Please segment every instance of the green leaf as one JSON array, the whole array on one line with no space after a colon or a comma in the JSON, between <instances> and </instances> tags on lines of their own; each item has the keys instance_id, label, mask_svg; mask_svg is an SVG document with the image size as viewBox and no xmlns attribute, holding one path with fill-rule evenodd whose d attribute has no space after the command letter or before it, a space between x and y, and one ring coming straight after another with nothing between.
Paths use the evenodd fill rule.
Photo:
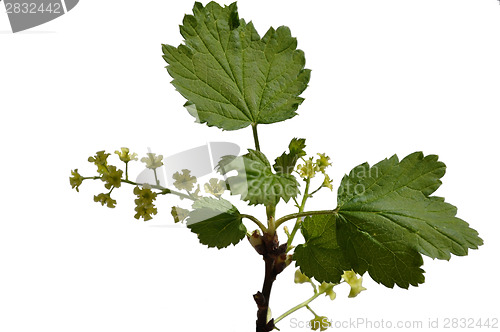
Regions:
<instances>
[{"instance_id":1,"label":"green leaf","mask_svg":"<svg viewBox=\"0 0 500 332\"><path fill-rule=\"evenodd\" d=\"M252 124L268 124L286 120L296 115L296 110L303 100L299 95L306 89L310 76L310 70L304 69L305 61L304 52L296 49L297 41L291 35L289 28L283 26L276 29L270 28L262 39L251 22L247 23L242 19L238 19L236 3L223 7L213 1L204 6L197 2L193 9L193 15L186 15L180 28L185 43L177 47L163 45L163 57L168 64L167 69L173 79L172 83L187 100L185 107L200 122L226 130L234 130L246 127Z\"/></svg>"},{"instance_id":2,"label":"green leaf","mask_svg":"<svg viewBox=\"0 0 500 332\"><path fill-rule=\"evenodd\" d=\"M302 272L309 277L313 277L320 282L329 282L336 283L340 282L343 272L351 268L349 262L345 259L343 250L339 245L337 241L337 235L336 224L334 215L317 215L319 216L307 217L302 221L301 230L306 242L296 247L294 252L293 257Z\"/></svg>"},{"instance_id":3,"label":"green leaf","mask_svg":"<svg viewBox=\"0 0 500 332\"><path fill-rule=\"evenodd\" d=\"M371 167L367 164L363 164L353 169L350 174L344 177L338 192L338 205L335 215L329 218L312 217L312 221L302 223L302 230L307 243L298 247L297 263L306 275L315 277L319 281L338 282L340 269L352 269L360 275L368 271L372 279L389 287L396 285L404 288L424 282L423 272L420 268L423 262L420 253L433 258L449 260L452 254L460 256L467 255L469 249L476 249L483 243L475 230L471 229L466 222L456 217L456 207L445 202L443 198L430 196L441 184L440 178L445 174L445 165L437 160L437 156L432 155L424 157L422 153L418 152L405 157L400 163L396 155ZM328 229L327 238L336 238L332 248L325 248L318 230L322 227ZM306 259L315 260L318 264L307 265ZM328 255L336 255L334 259Z\"/></svg>"},{"instance_id":4,"label":"green leaf","mask_svg":"<svg viewBox=\"0 0 500 332\"><path fill-rule=\"evenodd\" d=\"M340 213L337 222L338 241L343 250L344 258L350 264L350 268L361 275L368 271L372 279L392 289L396 283L399 287L407 289L410 285L417 286L425 281L424 270L420 268L423 263L422 256L414 249L399 238L399 233L393 228L384 228L380 225L369 225L368 222L358 229L352 219L345 218Z\"/></svg>"},{"instance_id":5,"label":"green leaf","mask_svg":"<svg viewBox=\"0 0 500 332\"><path fill-rule=\"evenodd\" d=\"M189 215L187 222L188 227L192 232L197 234L201 243L211 247L223 248L227 247L231 244L235 245L245 237L247 230L243 223L239 212L228 200L205 197L194 202L193 206L193 210Z\"/></svg>"},{"instance_id":6,"label":"green leaf","mask_svg":"<svg viewBox=\"0 0 500 332\"><path fill-rule=\"evenodd\" d=\"M276 158L275 163L273 167L276 172L282 174L290 174L292 173L299 158L300 158L306 155L304 150L306 146L304 139L293 138L289 145L289 153L284 152L280 157Z\"/></svg>"},{"instance_id":7,"label":"green leaf","mask_svg":"<svg viewBox=\"0 0 500 332\"><path fill-rule=\"evenodd\" d=\"M276 205L281 198L287 203L291 197L296 197L299 192L298 183L293 175L285 174L277 174L273 173L269 162L263 153L250 149L248 154L239 157L229 156L223 157L219 163L218 170L221 174L226 175L232 171L236 171L237 175L226 178L226 182L232 195L241 195L241 199L247 201L253 205L260 204L267 205Z\"/></svg>"}]
</instances>

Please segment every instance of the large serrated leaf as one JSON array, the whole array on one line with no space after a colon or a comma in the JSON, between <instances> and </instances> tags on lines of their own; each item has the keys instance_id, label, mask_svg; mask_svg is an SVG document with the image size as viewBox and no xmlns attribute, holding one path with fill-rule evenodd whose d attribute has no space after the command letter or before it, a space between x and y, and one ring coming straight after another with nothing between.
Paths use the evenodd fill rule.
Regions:
<instances>
[{"instance_id":1,"label":"large serrated leaf","mask_svg":"<svg viewBox=\"0 0 500 332\"><path fill-rule=\"evenodd\" d=\"M347 268L362 274L367 271L374 280L391 288L395 284L404 288L424 282L423 272L420 268L422 261L421 254L434 258L449 260L452 254L460 256L467 255L469 249L476 249L483 243L477 232L464 221L456 217L456 207L445 202L443 198L430 196L441 184L440 178L444 175L445 165L438 161L437 156L425 156L419 152L408 156L400 162L396 155L371 167L367 164L363 164L353 169L348 176L344 177L338 192L338 206L334 215L328 219L311 218L315 223L313 228L307 221L302 226L306 243L296 248L300 255L296 258L298 266L304 265L304 273L317 278L321 281L337 282L339 278L339 270ZM317 238L318 223L329 223L327 229L335 229L335 250L326 249ZM315 255L323 258L323 266L308 266L307 258ZM328 237L334 237L331 230ZM329 255L336 256L334 261Z\"/></svg>"},{"instance_id":2,"label":"large serrated leaf","mask_svg":"<svg viewBox=\"0 0 500 332\"><path fill-rule=\"evenodd\" d=\"M187 100L186 106L191 115L195 116L199 122L226 130L236 130L250 125L276 123L296 116L296 110L303 100L299 95L306 89L311 71L304 69L305 59L303 52L296 49L297 43L287 27L271 28L261 39L251 22L247 23L238 17L236 3L223 7L212 1L204 7L198 3L194 4L193 15L186 15L180 32L186 41L178 47L163 45L163 57L168 64L167 69L173 79L172 83Z\"/></svg>"}]
</instances>

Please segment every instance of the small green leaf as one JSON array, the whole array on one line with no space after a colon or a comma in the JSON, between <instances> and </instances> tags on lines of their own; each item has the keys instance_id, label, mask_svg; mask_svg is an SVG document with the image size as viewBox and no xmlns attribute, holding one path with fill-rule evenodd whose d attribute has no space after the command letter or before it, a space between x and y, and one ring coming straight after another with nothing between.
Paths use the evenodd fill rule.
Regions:
<instances>
[{"instance_id":1,"label":"small green leaf","mask_svg":"<svg viewBox=\"0 0 500 332\"><path fill-rule=\"evenodd\" d=\"M304 150L306 146L304 139L293 138L289 145L289 153L284 152L280 157L276 158L275 163L273 167L276 172L280 174L291 174L295 168L296 162L297 164L298 159L306 155Z\"/></svg>"},{"instance_id":2,"label":"small green leaf","mask_svg":"<svg viewBox=\"0 0 500 332\"><path fill-rule=\"evenodd\" d=\"M193 203L193 210L189 215L187 222L188 227L192 232L197 234L201 243L211 247L223 248L227 247L231 244L235 245L245 237L247 230L243 223L239 211L229 201L222 199L216 199L208 197L203 197Z\"/></svg>"},{"instance_id":3,"label":"small green leaf","mask_svg":"<svg viewBox=\"0 0 500 332\"><path fill-rule=\"evenodd\" d=\"M296 197L299 191L298 187L298 183L293 175L285 174L277 174L273 173L269 162L263 153L250 149L248 154L239 157L229 156L223 157L218 166L218 171L224 175L232 171L236 171L237 175L227 178L226 183L227 183L232 195L241 195L242 200L248 201L252 205L260 204L269 205L276 205L281 198L287 203L291 197Z\"/></svg>"},{"instance_id":4,"label":"small green leaf","mask_svg":"<svg viewBox=\"0 0 500 332\"><path fill-rule=\"evenodd\" d=\"M213 1L204 6L197 2L193 9L193 15L186 15L180 29L185 42L177 48L169 45L163 45L163 57L168 64L167 69L173 79L172 83L187 100L185 106L191 115L195 116L199 122L226 130L234 130L246 127L252 124L268 124L286 120L295 116L297 108L304 101L299 95L306 89L310 76L310 70L304 69L305 63L304 53L297 49L297 40L291 36L289 28L283 26L276 29L270 28L264 37L260 37L251 22L247 23L242 19L238 19L236 3L223 7Z\"/></svg>"}]
</instances>

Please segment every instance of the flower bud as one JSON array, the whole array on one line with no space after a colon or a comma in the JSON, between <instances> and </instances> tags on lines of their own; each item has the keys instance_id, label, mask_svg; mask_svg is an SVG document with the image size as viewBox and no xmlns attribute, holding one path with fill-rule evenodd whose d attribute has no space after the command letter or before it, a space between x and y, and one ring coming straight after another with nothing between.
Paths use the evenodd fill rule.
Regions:
<instances>
[{"instance_id":1,"label":"flower bud","mask_svg":"<svg viewBox=\"0 0 500 332\"><path fill-rule=\"evenodd\" d=\"M292 255L286 255L286 253L284 253L280 255L275 259L275 263L274 270L276 274L279 274L280 273L291 263L292 259Z\"/></svg>"},{"instance_id":2,"label":"flower bud","mask_svg":"<svg viewBox=\"0 0 500 332\"><path fill-rule=\"evenodd\" d=\"M266 250L265 245L262 239L262 237L259 230L255 230L249 237L248 235L248 239L250 243L259 254L262 255L264 254Z\"/></svg>"}]
</instances>

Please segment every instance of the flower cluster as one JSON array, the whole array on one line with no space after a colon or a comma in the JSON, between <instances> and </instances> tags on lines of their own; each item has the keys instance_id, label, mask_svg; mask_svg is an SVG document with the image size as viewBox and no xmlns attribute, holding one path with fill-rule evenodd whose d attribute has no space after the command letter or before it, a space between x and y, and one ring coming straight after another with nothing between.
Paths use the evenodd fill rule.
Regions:
<instances>
[{"instance_id":1,"label":"flower cluster","mask_svg":"<svg viewBox=\"0 0 500 332\"><path fill-rule=\"evenodd\" d=\"M107 170L107 172L103 173L101 178L104 183L105 181L105 188L108 189L115 188L119 188L121 185L123 171L118 169L117 168L117 167L112 165L108 165Z\"/></svg>"},{"instance_id":2,"label":"flower cluster","mask_svg":"<svg viewBox=\"0 0 500 332\"><path fill-rule=\"evenodd\" d=\"M302 159L304 163L297 165L297 172L301 178L306 179L310 179L314 177L318 173L322 173L324 177L324 182L323 180L322 186L333 190L332 181L329 176L326 172L327 167L331 166L330 157L325 155L324 153L317 153L318 156L315 161L313 156L307 159Z\"/></svg>"},{"instance_id":3,"label":"flower cluster","mask_svg":"<svg viewBox=\"0 0 500 332\"><path fill-rule=\"evenodd\" d=\"M116 205L116 200L115 200L110 197L110 193L102 193L94 196L94 202L98 202L102 204L103 206L105 205L109 208L114 208Z\"/></svg>"},{"instance_id":4,"label":"flower cluster","mask_svg":"<svg viewBox=\"0 0 500 332\"><path fill-rule=\"evenodd\" d=\"M310 157L310 158L304 161L304 164L300 164L297 166L297 170L300 176L305 179L306 178L313 178L317 172L321 171L320 170L318 166L314 161L313 163L313 157Z\"/></svg>"},{"instance_id":5,"label":"flower cluster","mask_svg":"<svg viewBox=\"0 0 500 332\"><path fill-rule=\"evenodd\" d=\"M108 164L107 163L107 159L110 154L109 153L105 153L104 149L103 151L98 151L94 157L89 157L88 160L89 162L94 163L97 167L97 171L99 174L103 174L107 172L107 168Z\"/></svg>"},{"instance_id":6,"label":"flower cluster","mask_svg":"<svg viewBox=\"0 0 500 332\"><path fill-rule=\"evenodd\" d=\"M152 215L157 215L157 210L153 203L157 196L157 193L153 192L150 188L144 185L142 189L138 186L134 188L133 193L138 197L135 201L136 206L135 211L137 212L134 217L137 219L143 218L145 222L146 221L152 219Z\"/></svg>"}]
</instances>

